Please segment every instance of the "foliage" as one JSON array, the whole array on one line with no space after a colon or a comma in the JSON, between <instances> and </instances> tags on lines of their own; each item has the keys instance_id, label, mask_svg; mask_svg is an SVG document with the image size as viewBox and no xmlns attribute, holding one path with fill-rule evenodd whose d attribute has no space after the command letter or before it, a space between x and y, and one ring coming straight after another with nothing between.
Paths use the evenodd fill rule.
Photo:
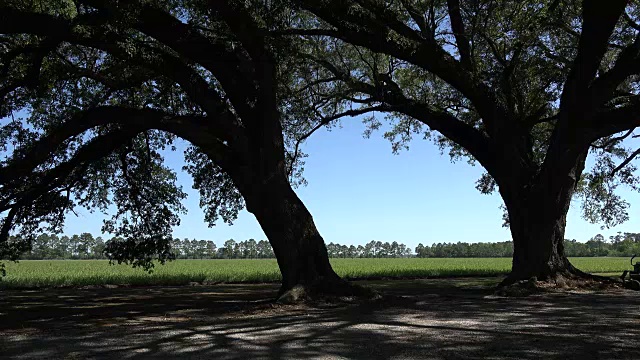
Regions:
<instances>
[{"instance_id":1,"label":"foliage","mask_svg":"<svg viewBox=\"0 0 640 360\"><path fill-rule=\"evenodd\" d=\"M601 257L605 256L620 257L629 257L635 254L640 254L640 234L636 233L618 233L607 241L599 234L585 242L580 242L574 239L565 239L564 244L565 254L570 257ZM443 257L448 258L471 257L511 257L513 253L513 244L510 240L506 242L488 243L434 243L430 247L419 244L415 250L417 257L421 257L438 258Z\"/></svg>"},{"instance_id":2,"label":"foliage","mask_svg":"<svg viewBox=\"0 0 640 360\"><path fill-rule=\"evenodd\" d=\"M510 240L506 242L488 243L465 243L461 242L453 243L435 243L430 246L418 245L415 250L417 257L424 258L444 258L473 257L511 257L513 254L513 244Z\"/></svg>"},{"instance_id":3,"label":"foliage","mask_svg":"<svg viewBox=\"0 0 640 360\"><path fill-rule=\"evenodd\" d=\"M99 236L94 238L92 234L88 233L83 233L79 235L66 236L58 236L54 234L41 234L36 237L32 243L31 250L23 254L21 258L31 259L106 259L105 250L107 241Z\"/></svg>"},{"instance_id":4,"label":"foliage","mask_svg":"<svg viewBox=\"0 0 640 360\"><path fill-rule=\"evenodd\" d=\"M358 245L357 247L353 245L349 246L331 243L327 244L327 250L330 258L399 258L412 257L413 253L411 249L404 244L395 241L391 243L378 241L371 241L364 245Z\"/></svg>"},{"instance_id":5,"label":"foliage","mask_svg":"<svg viewBox=\"0 0 640 360\"><path fill-rule=\"evenodd\" d=\"M396 242L371 241L363 245L344 245L332 242L327 245L328 257L333 258L487 258L512 257L514 244L510 241L489 243L467 243L463 242L451 243L434 243L430 246L419 245L415 248L415 252L404 244ZM250 239L242 241L232 239L226 240L219 248L213 240L180 239L176 238L170 242L171 257L177 259L266 259L275 258L272 247L268 241ZM34 240L31 250L22 254L22 258L31 260L42 259L105 259L105 252L111 242L122 241L122 238L114 237L106 241L99 237L94 238L89 232L78 235L58 237L54 234L40 234ZM640 253L640 233L618 233L607 240L599 234L585 242L579 242L574 239L565 239L564 245L567 256L574 257L601 257L605 256L622 257Z\"/></svg>"},{"instance_id":6,"label":"foliage","mask_svg":"<svg viewBox=\"0 0 640 360\"><path fill-rule=\"evenodd\" d=\"M257 241L252 239L237 242L232 239L226 241L222 247L218 248L214 242L210 240L191 240L185 239L181 241L176 238L172 244L172 248L175 253L177 258L182 258L186 259L190 258L194 259L198 258L203 259L209 258L230 259L256 259L275 258L272 247L268 241L264 240Z\"/></svg>"},{"instance_id":7,"label":"foliage","mask_svg":"<svg viewBox=\"0 0 640 360\"><path fill-rule=\"evenodd\" d=\"M192 176L194 181L193 188L198 190L200 195L200 207L203 208L205 215L205 220L211 228L221 219L226 223L230 225L235 221L240 210L244 209L244 201L241 195L238 191L230 178L220 167L215 164L201 151L196 147L192 146L185 151L185 159L187 163L182 169Z\"/></svg>"},{"instance_id":8,"label":"foliage","mask_svg":"<svg viewBox=\"0 0 640 360\"><path fill-rule=\"evenodd\" d=\"M306 45L299 57L311 64L314 88L309 90L330 101L324 107L330 112L337 108L350 109L351 113L370 114L363 120L369 127L365 136L380 128L383 116L392 128L382 135L390 141L394 152L408 149L409 142L415 135L431 140L453 160L466 159L473 164L479 163L487 170L476 185L483 194L499 191L511 201L504 210L513 209L544 194L553 197L563 194L575 195L583 200L583 216L590 221L610 228L628 219L628 203L615 192L622 185L638 190L638 178L633 161L638 154L635 129L638 124L640 49L640 4L635 1L617 1L606 4L590 0L500 1L362 0L348 2L336 0L295 0L300 20L293 28L273 35L304 38ZM594 158L594 165L582 173L587 152ZM574 181L559 179L565 175Z\"/></svg>"},{"instance_id":9,"label":"foliage","mask_svg":"<svg viewBox=\"0 0 640 360\"><path fill-rule=\"evenodd\" d=\"M0 259L14 259L29 249L37 234L44 232L60 233L66 216L77 206L111 215L101 231L117 236L105 248L110 259L150 269L155 258L161 262L171 259L172 228L178 225L185 193L176 183L176 173L164 165L162 151L175 150L175 138L185 139L191 145L185 153L186 171L192 175L205 212L205 221L212 227L219 219L231 224L245 204L237 186L240 177L245 182L257 181L259 171L268 171L266 159L279 167L283 159L291 184L302 185L303 156L295 135L302 131L296 118L309 117L291 106L298 80L287 71L295 62L291 55L297 43L282 39L262 39L263 30L281 27L290 20L283 1L219 2L185 1L132 1L58 0L54 1L5 1L0 4L0 149L4 156L0 163ZM20 233L19 241L8 241L10 235ZM266 114L276 114L267 120Z\"/></svg>"}]
</instances>

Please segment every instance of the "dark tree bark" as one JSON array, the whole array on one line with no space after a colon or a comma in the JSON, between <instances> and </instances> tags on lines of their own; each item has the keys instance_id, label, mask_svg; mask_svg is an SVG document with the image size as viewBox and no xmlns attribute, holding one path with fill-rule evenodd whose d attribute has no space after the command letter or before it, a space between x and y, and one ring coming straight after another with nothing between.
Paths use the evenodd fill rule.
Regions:
<instances>
[{"instance_id":1,"label":"dark tree bark","mask_svg":"<svg viewBox=\"0 0 640 360\"><path fill-rule=\"evenodd\" d=\"M245 200L247 210L255 216L273 248L282 276L282 285L278 296L286 294L295 288L303 288L305 297L319 295L368 295L370 292L358 286L353 285L342 279L332 269L324 241L316 227L311 214L292 188L287 175L284 157L285 152L279 111L265 108L261 117L261 129L249 134L252 140L247 148L239 153L236 160L222 167L232 178Z\"/></svg>"},{"instance_id":2,"label":"dark tree bark","mask_svg":"<svg viewBox=\"0 0 640 360\"><path fill-rule=\"evenodd\" d=\"M310 213L283 176L273 179L254 191L247 199L247 207L255 216L273 247L283 279L280 294L284 293L296 286L312 287L324 292L332 292L332 285L340 286L343 282L333 270L330 263L324 241L317 229Z\"/></svg>"},{"instance_id":3,"label":"dark tree bark","mask_svg":"<svg viewBox=\"0 0 640 360\"><path fill-rule=\"evenodd\" d=\"M546 85L529 93L536 95L528 100L527 80L516 78L524 66L530 65L522 56L535 46L526 39L512 42L509 50L496 48L494 40L486 38L478 24L485 20L481 14L461 11L461 5L471 9L465 2L450 0L445 4L459 57L458 61L450 51L439 45L439 39L435 34L438 25L429 24L427 16L413 7L410 2L401 2L402 7L390 8L373 1L305 0L296 3L331 25L331 29L305 29L297 34L313 36L324 35L392 57L436 76L456 90L470 102L482 126L455 115L450 109L459 107L457 103L443 104L437 96L425 101L400 90L398 84L381 84L365 78L350 76L351 69L322 56L316 62L353 90L369 95L371 100L364 104L381 103L382 111L400 113L415 119L462 147L483 166L498 185L508 210L514 245L513 269L505 283L533 277L551 279L560 274L588 276L573 267L565 256L563 246L566 218L572 196L582 173L587 152L594 141L639 126L638 104L612 108L607 103L616 98L615 92L638 68L640 57L638 51L639 38L627 44L609 69L601 63L611 49L610 41L629 1L617 0L606 3L595 0L582 0L582 24L574 58L564 62L563 67L570 62L560 96L549 93L551 101L538 101L538 94L547 92ZM474 64L487 61L500 63L502 80L496 81L493 74L486 78ZM487 52L468 42L473 38L475 44L486 42ZM546 124L548 135L540 135L538 124ZM396 126L398 132L406 130L401 126ZM559 101L559 108L549 113ZM386 36L393 31L397 38ZM440 8L432 4L432 12ZM409 22L410 17L419 29Z\"/></svg>"},{"instance_id":4,"label":"dark tree bark","mask_svg":"<svg viewBox=\"0 0 640 360\"><path fill-rule=\"evenodd\" d=\"M202 149L214 163L230 176L244 198L248 210L255 215L273 247L283 278L281 294L300 286L307 290L329 294L353 293L357 288L340 279L332 269L324 243L314 224L310 213L291 188L285 168L285 151L282 125L279 111L277 65L271 46L264 38L264 33L248 10L240 3L225 1L208 2L216 19L229 25L229 37L236 37L244 51L213 42L190 25L182 22L160 8L135 2L115 9L102 2L86 1L85 3L109 13L119 9L123 13L136 12L136 21L131 23L132 29L144 33L180 55L146 46L142 52L156 60L149 62L147 57L126 55L116 44L126 40L128 35L115 32L96 31L96 36L79 35L72 30L75 21L58 21L49 16L42 19L40 15L4 7L0 19L0 31L4 34L26 33L45 36L56 34L55 39L102 50L136 67L141 67L180 86L185 95L208 115L198 117L168 116L160 111L145 109L116 109L115 116L109 116L108 109L99 109L88 119L72 119L64 128L45 137L20 166L0 168L0 175L28 173L49 156L50 151L66 139L92 127L109 123L118 123L125 128L141 122L146 128L167 131L186 140ZM224 96L190 66L191 61L212 73L224 90ZM38 26L23 26L30 19L41 20L48 23L46 30ZM105 19L97 20L89 16L83 26L100 26ZM120 121L123 112L130 115L127 121ZM11 178L0 181L4 185Z\"/></svg>"},{"instance_id":5,"label":"dark tree bark","mask_svg":"<svg viewBox=\"0 0 640 360\"><path fill-rule=\"evenodd\" d=\"M536 277L540 280L545 280L553 278L558 274L571 273L574 269L565 255L563 245L566 223L566 216L569 204L570 198L558 199L560 210L552 209L547 205L553 201L550 195L542 194L541 198L535 198L510 201L507 206L509 214L509 218L514 247L512 269L511 273L505 281L510 282Z\"/></svg>"},{"instance_id":6,"label":"dark tree bark","mask_svg":"<svg viewBox=\"0 0 640 360\"><path fill-rule=\"evenodd\" d=\"M527 186L517 186L518 179L514 177L506 179L506 184L502 186L500 191L507 208L514 247L512 271L502 284L507 285L520 280L525 280L535 277L539 280L552 280L558 276L570 277L577 276L589 276L574 267L569 261L564 252L564 239L567 215L577 182L583 170L586 157L586 151L570 162L576 164L563 171L560 166L554 171L548 172L548 177L543 174L535 176L531 184Z\"/></svg>"}]
</instances>

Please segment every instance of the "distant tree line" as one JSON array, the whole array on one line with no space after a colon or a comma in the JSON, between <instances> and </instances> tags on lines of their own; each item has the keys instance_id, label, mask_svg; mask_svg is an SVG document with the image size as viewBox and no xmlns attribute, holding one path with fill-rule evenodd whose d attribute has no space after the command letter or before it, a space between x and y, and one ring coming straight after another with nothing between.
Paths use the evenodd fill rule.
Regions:
<instances>
[{"instance_id":1,"label":"distant tree line","mask_svg":"<svg viewBox=\"0 0 640 360\"><path fill-rule=\"evenodd\" d=\"M415 249L416 256L422 258L436 257L437 258L472 257L511 257L513 253L513 244L510 240L505 242L489 243L472 243L472 244L460 242L454 243L435 243L430 246L424 246L423 244L419 244Z\"/></svg>"},{"instance_id":2,"label":"distant tree line","mask_svg":"<svg viewBox=\"0 0 640 360\"><path fill-rule=\"evenodd\" d=\"M565 239L564 246L566 255L570 257L629 256L636 254L640 255L640 233L619 233L617 235L609 237L609 241L605 240L604 236L600 234L595 236L586 242L579 242L574 239ZM430 246L426 246L419 244L415 249L416 256L421 258L436 257L511 257L513 253L513 242L509 241L504 242L490 243L435 243Z\"/></svg>"},{"instance_id":3,"label":"distant tree line","mask_svg":"<svg viewBox=\"0 0 640 360\"><path fill-rule=\"evenodd\" d=\"M31 241L31 249L23 254L22 259L106 259L104 253L106 242L102 237L95 237L89 233L83 233L79 235L66 236L58 236L54 234L40 234ZM17 241L20 237L11 237L10 241Z\"/></svg>"},{"instance_id":4,"label":"distant tree line","mask_svg":"<svg viewBox=\"0 0 640 360\"><path fill-rule=\"evenodd\" d=\"M101 236L95 237L89 233L83 233L79 235L67 236L60 236L53 234L41 234L31 241L31 249L23 254L22 258L31 260L48 259L106 259L105 250L111 242L123 241L118 236L105 240ZM171 243L171 250L176 259L213 259L218 258L231 259L274 258L273 249L267 240L257 241L253 239L237 242L232 239L228 240L219 249L212 240L180 239L176 238ZM11 237L10 241L20 241L19 237Z\"/></svg>"},{"instance_id":5,"label":"distant tree line","mask_svg":"<svg viewBox=\"0 0 640 360\"><path fill-rule=\"evenodd\" d=\"M176 257L180 259L212 259L216 258L225 259L253 259L274 258L275 256L270 243L266 240L257 241L252 239L237 242L232 239L225 241L222 247L218 248L214 242L210 240L190 240L185 238L184 240L174 239L171 245L172 250Z\"/></svg>"},{"instance_id":6,"label":"distant tree line","mask_svg":"<svg viewBox=\"0 0 640 360\"><path fill-rule=\"evenodd\" d=\"M327 248L328 254L330 258L389 258L410 257L414 256L412 250L404 244L399 243L395 241L391 242L371 241L364 245L348 245L350 246L333 243L328 243Z\"/></svg>"},{"instance_id":7,"label":"distant tree line","mask_svg":"<svg viewBox=\"0 0 640 360\"><path fill-rule=\"evenodd\" d=\"M582 243L575 240L565 240L565 252L570 256L581 256L585 257L598 256L630 256L636 254L640 256L640 233L618 233L617 235L609 237L609 241L606 241L602 235L598 234L585 243Z\"/></svg>"},{"instance_id":8,"label":"distant tree line","mask_svg":"<svg viewBox=\"0 0 640 360\"><path fill-rule=\"evenodd\" d=\"M396 242L371 241L364 245L344 245L336 243L328 243L327 250L330 258L404 258L408 257L431 258L480 257L512 257L514 244L510 241L491 243L435 243L430 246L418 245L413 251L404 244ZM67 236L59 236L52 234L41 234L31 241L31 249L24 254L23 259L106 259L104 251L110 242L122 240L116 237L106 240L99 236L95 237L88 232L77 235ZM253 259L276 258L269 241L251 239L243 241L227 240L219 249L213 240L176 239L171 242L172 251L176 259ZM640 233L619 233L606 240L603 235L598 234L586 242L565 239L564 245L566 254L572 257L623 256L640 255Z\"/></svg>"}]
</instances>

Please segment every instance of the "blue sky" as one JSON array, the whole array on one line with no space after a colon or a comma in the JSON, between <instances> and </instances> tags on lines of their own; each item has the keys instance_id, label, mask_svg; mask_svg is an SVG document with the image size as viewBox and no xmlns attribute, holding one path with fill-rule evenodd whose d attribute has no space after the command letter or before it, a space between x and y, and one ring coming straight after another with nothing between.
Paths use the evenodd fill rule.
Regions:
<instances>
[{"instance_id":1,"label":"blue sky","mask_svg":"<svg viewBox=\"0 0 640 360\"><path fill-rule=\"evenodd\" d=\"M314 217L317 226L327 243L336 242L343 244L363 244L372 240L401 242L413 248L419 243L428 244L439 242L488 242L511 240L509 230L502 227L502 211L498 208L502 202L498 194L482 195L475 188L475 182L483 171L479 166L470 166L464 161L452 163L447 155L440 155L438 148L429 141L417 139L412 142L410 150L397 155L392 155L390 142L382 138L382 132L374 133L369 140L362 137L364 127L358 119L344 119L342 129L320 130L307 141L305 150L310 156L306 159L305 176L310 184L296 190ZM191 176L180 171L183 155L176 153L167 157L168 163L178 170L179 181L190 195L185 204L189 211L174 232L175 237L183 238L210 239L220 244L226 240L265 239L264 235L253 215L243 211L232 227L222 223L208 229L198 205L198 195L191 187ZM619 231L640 232L640 194L623 190L622 195L631 203L630 221L615 228L604 230L581 219L579 202L575 201L569 214L566 238L584 241L601 232L606 237ZM100 214L79 210L79 216L69 215L65 230L68 235L87 231L99 235L102 222Z\"/></svg>"}]
</instances>

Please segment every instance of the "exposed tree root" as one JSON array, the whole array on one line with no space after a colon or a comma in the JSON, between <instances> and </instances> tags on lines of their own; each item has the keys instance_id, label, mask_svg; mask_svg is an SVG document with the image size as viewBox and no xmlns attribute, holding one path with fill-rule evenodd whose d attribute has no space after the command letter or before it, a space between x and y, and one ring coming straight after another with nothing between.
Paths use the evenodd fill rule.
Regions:
<instances>
[{"instance_id":1,"label":"exposed tree root","mask_svg":"<svg viewBox=\"0 0 640 360\"><path fill-rule=\"evenodd\" d=\"M599 282L607 284L619 284L620 280L614 278L586 273L576 268L572 265L568 264L565 269L548 272L539 272L537 273L528 271L526 272L521 272L513 271L497 286L500 287L509 286L535 277L537 281L550 282L556 282L556 280L560 278L560 282L568 279L576 281L585 281L589 280L595 282Z\"/></svg>"},{"instance_id":2,"label":"exposed tree root","mask_svg":"<svg viewBox=\"0 0 640 360\"><path fill-rule=\"evenodd\" d=\"M326 302L333 302L338 301L351 302L359 300L371 300L379 298L380 294L376 291L372 289L351 283L345 280L338 278L332 279L324 279L315 281L310 284L298 284L287 290L280 293L276 303L285 304L292 304L323 301Z\"/></svg>"},{"instance_id":3,"label":"exposed tree root","mask_svg":"<svg viewBox=\"0 0 640 360\"><path fill-rule=\"evenodd\" d=\"M572 269L545 276L540 279L534 276L526 280L523 280L517 276L510 275L499 284L496 290L496 295L507 296L526 296L542 292L557 291L571 291L575 290L598 291L620 289L627 286L619 279L585 273L573 267Z\"/></svg>"}]
</instances>

